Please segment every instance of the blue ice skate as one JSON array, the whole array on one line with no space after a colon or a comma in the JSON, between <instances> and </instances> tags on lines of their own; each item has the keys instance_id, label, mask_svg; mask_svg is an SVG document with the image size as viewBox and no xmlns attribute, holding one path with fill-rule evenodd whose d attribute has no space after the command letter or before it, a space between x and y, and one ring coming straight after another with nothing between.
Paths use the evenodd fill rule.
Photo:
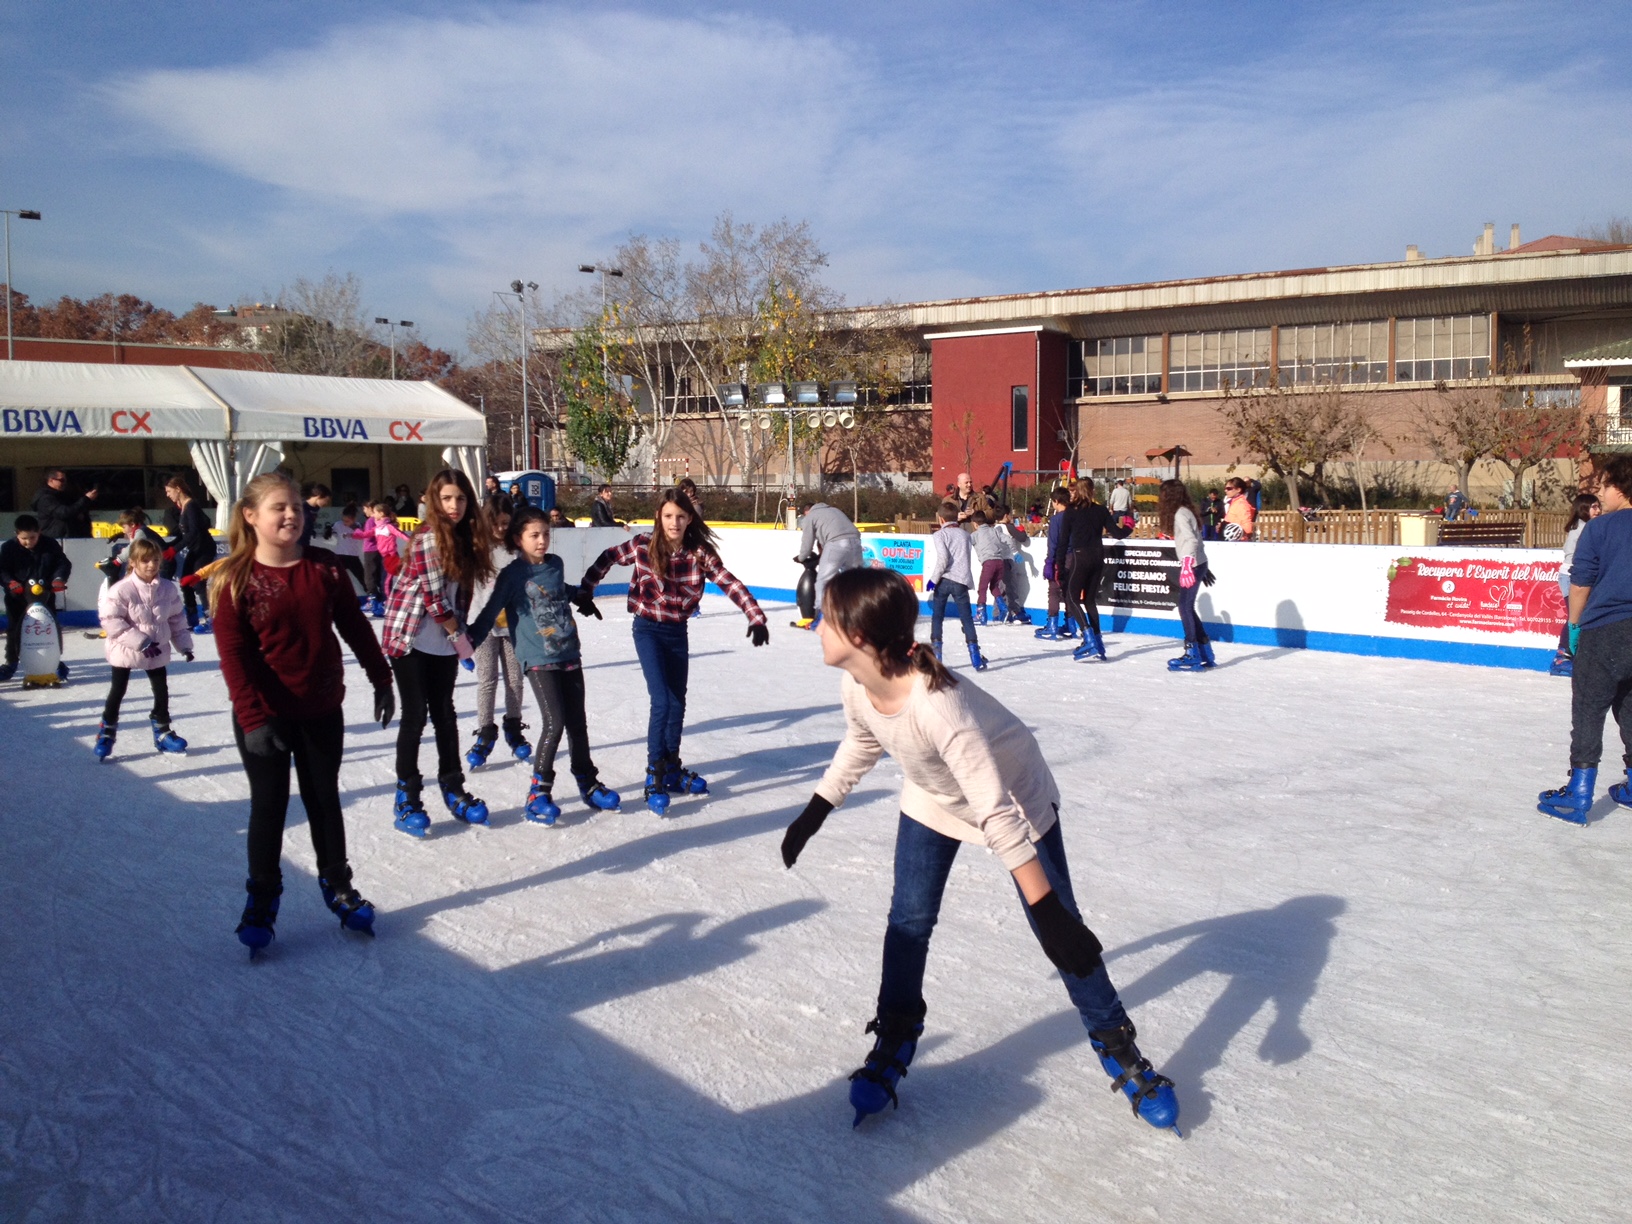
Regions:
<instances>
[{"instance_id":1,"label":"blue ice skate","mask_svg":"<svg viewBox=\"0 0 1632 1224\"><path fill-rule=\"evenodd\" d=\"M497 741L498 735L498 727L492 724L477 728L472 748L465 755L467 766L473 771L485 765Z\"/></svg>"},{"instance_id":2,"label":"blue ice skate","mask_svg":"<svg viewBox=\"0 0 1632 1224\"><path fill-rule=\"evenodd\" d=\"M1593 802L1597 772L1597 767L1580 768L1572 767L1569 780L1564 787L1541 792L1538 796L1538 811L1573 824L1584 826L1588 823L1587 816Z\"/></svg>"},{"instance_id":3,"label":"blue ice skate","mask_svg":"<svg viewBox=\"0 0 1632 1224\"><path fill-rule=\"evenodd\" d=\"M282 888L279 884L274 891L258 891L254 879L246 880L247 899L236 933L241 943L249 949L251 960L275 939L275 923L278 913Z\"/></svg>"},{"instance_id":4,"label":"blue ice skate","mask_svg":"<svg viewBox=\"0 0 1632 1224\"><path fill-rule=\"evenodd\" d=\"M1073 639L1078 636L1078 628L1069 616L1062 616L1058 635L1061 640Z\"/></svg>"},{"instance_id":5,"label":"blue ice skate","mask_svg":"<svg viewBox=\"0 0 1632 1224\"><path fill-rule=\"evenodd\" d=\"M1608 788L1608 795L1618 806L1632 808L1632 768L1629 767L1623 781L1610 784Z\"/></svg>"},{"instance_id":6,"label":"blue ice skate","mask_svg":"<svg viewBox=\"0 0 1632 1224\"><path fill-rule=\"evenodd\" d=\"M65 682L69 679L70 670L67 664L59 661L55 673L58 680Z\"/></svg>"},{"instance_id":7,"label":"blue ice skate","mask_svg":"<svg viewBox=\"0 0 1632 1224\"><path fill-rule=\"evenodd\" d=\"M1549 668L1550 675L1560 677L1573 677L1573 657L1560 651L1555 656Z\"/></svg>"},{"instance_id":8,"label":"blue ice skate","mask_svg":"<svg viewBox=\"0 0 1632 1224\"><path fill-rule=\"evenodd\" d=\"M701 776L693 771L683 768L681 761L677 758L670 758L666 763L664 779L664 787L670 794L693 795L705 795L709 793L707 781Z\"/></svg>"},{"instance_id":9,"label":"blue ice skate","mask_svg":"<svg viewBox=\"0 0 1632 1224\"><path fill-rule=\"evenodd\" d=\"M337 880L333 886L327 879L320 877L319 884L325 904L339 919L343 929L374 936L373 925L375 918L375 910L372 903L363 898L352 886L348 877L344 882Z\"/></svg>"},{"instance_id":10,"label":"blue ice skate","mask_svg":"<svg viewBox=\"0 0 1632 1224\"><path fill-rule=\"evenodd\" d=\"M519 717L503 719L503 731L505 740L513 755L518 761L528 761L532 752L532 747L523 734L524 725Z\"/></svg>"},{"instance_id":11,"label":"blue ice skate","mask_svg":"<svg viewBox=\"0 0 1632 1224\"><path fill-rule=\"evenodd\" d=\"M621 797L618 792L611 790L595 779L578 778L578 782L581 796L586 804L591 808L598 811L621 811Z\"/></svg>"},{"instance_id":12,"label":"blue ice skate","mask_svg":"<svg viewBox=\"0 0 1632 1224\"><path fill-rule=\"evenodd\" d=\"M368 615L375 619L379 619L383 618L385 610L384 604L379 598L374 598L369 601L368 610Z\"/></svg>"},{"instance_id":13,"label":"blue ice skate","mask_svg":"<svg viewBox=\"0 0 1632 1224\"><path fill-rule=\"evenodd\" d=\"M398 780L394 808L394 828L417 838L426 838L430 819L422 803L421 796L422 782L417 778L413 780Z\"/></svg>"},{"instance_id":14,"label":"blue ice skate","mask_svg":"<svg viewBox=\"0 0 1632 1224\"><path fill-rule=\"evenodd\" d=\"M989 661L982 654L977 642L969 641L967 645L969 650L971 665L977 672L983 672L988 669Z\"/></svg>"},{"instance_id":15,"label":"blue ice skate","mask_svg":"<svg viewBox=\"0 0 1632 1224\"><path fill-rule=\"evenodd\" d=\"M1167 661L1167 669L1172 672L1193 672L1202 670L1204 665L1197 643L1186 640L1183 645L1183 653Z\"/></svg>"},{"instance_id":16,"label":"blue ice skate","mask_svg":"<svg viewBox=\"0 0 1632 1224\"><path fill-rule=\"evenodd\" d=\"M852 1127L859 1126L866 1117L882 1112L886 1104L898 1108L896 1086L905 1075L916 1050L916 1044L923 1031L922 1019L904 1015L881 1015L868 1023L864 1032L877 1034L873 1048L867 1055L863 1066L851 1074L850 1103L857 1113Z\"/></svg>"},{"instance_id":17,"label":"blue ice skate","mask_svg":"<svg viewBox=\"0 0 1632 1224\"><path fill-rule=\"evenodd\" d=\"M1099 661L1105 661L1107 657L1101 636L1098 630L1089 628L1083 640L1072 652L1072 657L1076 660L1095 659Z\"/></svg>"},{"instance_id":18,"label":"blue ice skate","mask_svg":"<svg viewBox=\"0 0 1632 1224\"><path fill-rule=\"evenodd\" d=\"M487 825L489 821L489 811L486 804L458 786L442 783L438 784L444 801L450 812L456 819L471 825Z\"/></svg>"},{"instance_id":19,"label":"blue ice skate","mask_svg":"<svg viewBox=\"0 0 1632 1224\"><path fill-rule=\"evenodd\" d=\"M105 760L113 750L116 738L117 728L115 724L104 721L99 724L99 729L93 751L99 761Z\"/></svg>"},{"instance_id":20,"label":"blue ice skate","mask_svg":"<svg viewBox=\"0 0 1632 1224\"><path fill-rule=\"evenodd\" d=\"M1200 654L1204 670L1217 667L1210 639L1202 639L1196 644Z\"/></svg>"},{"instance_id":21,"label":"blue ice skate","mask_svg":"<svg viewBox=\"0 0 1632 1224\"><path fill-rule=\"evenodd\" d=\"M560 807L554 803L551 793L553 781L547 781L535 772L532 777L530 788L524 807L524 816L530 821L548 826L554 825L560 815Z\"/></svg>"},{"instance_id":22,"label":"blue ice skate","mask_svg":"<svg viewBox=\"0 0 1632 1224\"><path fill-rule=\"evenodd\" d=\"M644 788L644 799L649 810L660 816L665 815L669 807L670 799L664 783L665 763L661 760L648 766Z\"/></svg>"},{"instance_id":23,"label":"blue ice skate","mask_svg":"<svg viewBox=\"0 0 1632 1224\"><path fill-rule=\"evenodd\" d=\"M1158 1129L1171 1129L1182 1136L1177 1126L1179 1107L1172 1082L1154 1071L1152 1065L1143 1057L1135 1043L1136 1031L1131 1021L1126 1021L1116 1029L1091 1031L1090 1040L1104 1070L1112 1079L1112 1091L1121 1090L1129 1100L1136 1115Z\"/></svg>"},{"instance_id":24,"label":"blue ice skate","mask_svg":"<svg viewBox=\"0 0 1632 1224\"><path fill-rule=\"evenodd\" d=\"M186 752L187 742L173 732L167 723L162 723L156 719L150 719L156 749L163 753L181 754Z\"/></svg>"},{"instance_id":25,"label":"blue ice skate","mask_svg":"<svg viewBox=\"0 0 1632 1224\"><path fill-rule=\"evenodd\" d=\"M1057 617L1049 615L1043 625L1034 631L1034 637L1043 640L1059 640L1060 636Z\"/></svg>"}]
</instances>

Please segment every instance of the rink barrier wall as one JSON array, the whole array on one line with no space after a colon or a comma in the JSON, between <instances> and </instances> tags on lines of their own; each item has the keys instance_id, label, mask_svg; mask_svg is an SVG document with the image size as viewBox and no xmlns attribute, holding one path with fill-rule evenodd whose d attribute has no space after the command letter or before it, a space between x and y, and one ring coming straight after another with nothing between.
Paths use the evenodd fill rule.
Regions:
<instances>
[{"instance_id":1,"label":"rink barrier wall","mask_svg":"<svg viewBox=\"0 0 1632 1224\"><path fill-rule=\"evenodd\" d=\"M1407 556L1479 561L1496 566L1556 566L1560 555L1554 550L1447 548L1415 549L1399 546L1208 543L1206 552L1219 581L1200 596L1197 609L1215 641L1283 649L1300 649L1522 669L1547 669L1556 646L1556 633L1524 632L1496 633L1470 628L1399 624L1386 619L1391 563ZM718 530L724 563L763 602L792 604L800 568L793 559L800 543L797 532L724 528ZM108 554L108 541L64 540L73 567L62 621L71 628L96 626L96 599L102 576L93 565ZM629 538L629 532L615 528L577 528L554 531L551 548L562 560L567 580L574 583L603 549ZM1176 612L1160 608L1100 607L1110 632L1173 638L1182 636ZM1046 584L1041 580L1042 541L1034 541L1028 553L1037 570L1026 605L1040 620L1046 609ZM626 571L612 570L596 592L603 599L627 593ZM927 536L890 537L923 543Z\"/></svg>"}]
</instances>

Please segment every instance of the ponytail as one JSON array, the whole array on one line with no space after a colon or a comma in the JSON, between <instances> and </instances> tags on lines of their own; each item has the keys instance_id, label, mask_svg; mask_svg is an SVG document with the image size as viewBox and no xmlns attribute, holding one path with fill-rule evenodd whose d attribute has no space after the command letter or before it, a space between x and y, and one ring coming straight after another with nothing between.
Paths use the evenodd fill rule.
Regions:
<instances>
[{"instance_id":1,"label":"ponytail","mask_svg":"<svg viewBox=\"0 0 1632 1224\"><path fill-rule=\"evenodd\" d=\"M885 569L858 568L841 572L830 579L825 589L823 613L845 637L872 647L878 654L881 672L890 679L914 671L924 676L928 690L935 693L958 685L958 679L935 657L932 647L914 638L920 608L917 594L902 575Z\"/></svg>"}]
</instances>

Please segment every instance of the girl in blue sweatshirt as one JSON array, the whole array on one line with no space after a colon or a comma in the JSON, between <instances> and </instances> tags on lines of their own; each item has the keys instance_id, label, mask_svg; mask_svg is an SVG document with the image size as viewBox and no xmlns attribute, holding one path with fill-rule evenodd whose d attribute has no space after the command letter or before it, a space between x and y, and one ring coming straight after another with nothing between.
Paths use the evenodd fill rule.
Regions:
<instances>
[{"instance_id":1,"label":"girl in blue sweatshirt","mask_svg":"<svg viewBox=\"0 0 1632 1224\"><path fill-rule=\"evenodd\" d=\"M564 733L568 741L571 769L585 802L595 810L620 810L620 796L601 784L589 750L580 641L571 608L578 586L565 584L562 560L549 553L550 529L543 511L528 506L514 513L504 542L517 558L498 573L490 599L467 633L473 647L480 646L501 611L506 613L517 658L538 702L543 722L535 754L532 781L523 814L531 821L553 826L561 811L552 798L555 756Z\"/></svg>"}]
</instances>

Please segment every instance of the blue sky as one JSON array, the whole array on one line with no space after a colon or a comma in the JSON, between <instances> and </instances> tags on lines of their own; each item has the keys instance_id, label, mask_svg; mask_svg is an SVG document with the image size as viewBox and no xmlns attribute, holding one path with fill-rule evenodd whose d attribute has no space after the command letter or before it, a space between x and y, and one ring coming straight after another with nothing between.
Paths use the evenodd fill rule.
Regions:
<instances>
[{"instance_id":1,"label":"blue sky","mask_svg":"<svg viewBox=\"0 0 1632 1224\"><path fill-rule=\"evenodd\" d=\"M461 348L467 318L516 275L572 290L577 263L596 259L632 231L699 241L723 208L743 220L808 219L831 256L831 282L852 302L1009 292L1398 258L1412 241L1431 255L1467 253L1483 222L1522 223L1527 239L1632 212L1632 82L1622 49L1632 4L1442 4L898 3L658 4L177 2L160 5L9 0L0 14L0 206L43 209L46 221L13 226L15 282L36 300L120 289L175 307L271 295L298 276L357 272L371 312L415 319L431 342Z\"/></svg>"}]
</instances>

